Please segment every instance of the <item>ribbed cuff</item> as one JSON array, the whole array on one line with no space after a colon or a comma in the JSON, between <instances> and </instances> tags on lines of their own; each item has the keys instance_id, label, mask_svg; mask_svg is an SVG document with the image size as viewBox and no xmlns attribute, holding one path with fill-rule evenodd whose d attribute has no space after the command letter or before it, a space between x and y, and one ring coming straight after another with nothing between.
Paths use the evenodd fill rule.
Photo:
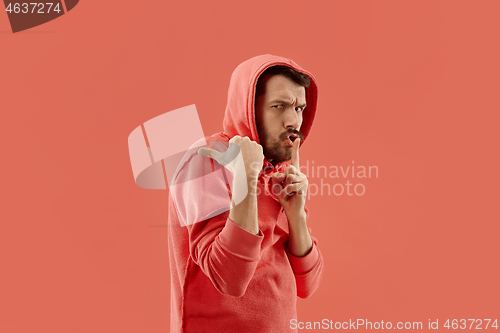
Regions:
<instances>
[{"instance_id":1,"label":"ribbed cuff","mask_svg":"<svg viewBox=\"0 0 500 333\"><path fill-rule=\"evenodd\" d=\"M221 243L227 250L236 255L244 257L250 260L259 260L260 254L261 244L264 238L262 233L259 229L259 235L255 235L249 232L235 223L231 219L227 218L225 226L219 234L219 239Z\"/></svg>"},{"instance_id":2,"label":"ribbed cuff","mask_svg":"<svg viewBox=\"0 0 500 333\"><path fill-rule=\"evenodd\" d=\"M309 253L302 257L296 257L290 253L288 247L286 249L286 253L288 257L290 264L295 275L299 275L306 274L314 268L318 262L319 258L319 254L318 250L316 246L313 241L312 247Z\"/></svg>"}]
</instances>

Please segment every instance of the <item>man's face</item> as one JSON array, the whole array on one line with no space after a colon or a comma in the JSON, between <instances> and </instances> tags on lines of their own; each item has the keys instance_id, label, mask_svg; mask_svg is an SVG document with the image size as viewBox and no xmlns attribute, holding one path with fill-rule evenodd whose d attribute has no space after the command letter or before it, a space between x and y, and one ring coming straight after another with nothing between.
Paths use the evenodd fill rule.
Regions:
<instances>
[{"instance_id":1,"label":"man's face","mask_svg":"<svg viewBox=\"0 0 500 333\"><path fill-rule=\"evenodd\" d=\"M257 97L256 102L256 123L258 131L260 143L262 145L264 154L268 161L274 165L279 162L290 160L293 141L297 136L303 141L303 134L299 132L303 119L303 111L306 105L306 99L305 88L295 83L291 80L281 75L275 75L265 78L262 83L265 93Z\"/></svg>"}]
</instances>

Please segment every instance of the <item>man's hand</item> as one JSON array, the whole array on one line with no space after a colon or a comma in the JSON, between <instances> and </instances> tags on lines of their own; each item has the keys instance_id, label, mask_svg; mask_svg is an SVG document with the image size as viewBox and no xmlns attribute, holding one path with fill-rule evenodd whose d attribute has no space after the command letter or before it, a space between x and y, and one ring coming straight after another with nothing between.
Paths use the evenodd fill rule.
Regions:
<instances>
[{"instance_id":1,"label":"man's hand","mask_svg":"<svg viewBox=\"0 0 500 333\"><path fill-rule=\"evenodd\" d=\"M291 165L285 171L285 173L275 173L272 178L273 184L272 190L276 194L286 213L289 223L289 238L288 247L291 254L298 257L304 256L311 251L313 243L307 227L307 220L305 210L305 205L308 182L307 178L304 174L300 172L299 161L299 151L300 139L296 138L293 144L292 149Z\"/></svg>"},{"instance_id":2,"label":"man's hand","mask_svg":"<svg viewBox=\"0 0 500 333\"><path fill-rule=\"evenodd\" d=\"M253 141L248 137L243 137L236 135L228 142L236 144L240 147L243 159L245 169L245 173L247 177L253 180L257 179L260 172L263 166L264 157L263 150L262 146L254 141Z\"/></svg>"},{"instance_id":3,"label":"man's hand","mask_svg":"<svg viewBox=\"0 0 500 333\"><path fill-rule=\"evenodd\" d=\"M253 180L257 178L262 168L264 158L262 146L251 140L247 137L242 137L237 135L230 139L228 148L225 152L221 152L208 148L201 148L198 150L198 154L214 159L220 164L224 166L236 175L244 175L251 180Z\"/></svg>"},{"instance_id":4,"label":"man's hand","mask_svg":"<svg viewBox=\"0 0 500 333\"><path fill-rule=\"evenodd\" d=\"M234 136L229 142L229 148L224 152L220 152L207 148L202 148L198 150L198 154L212 158L228 169L233 173L232 194L232 203L229 215L230 219L241 227L254 234L259 234L258 224L257 201L257 184L258 176L262 168L264 158L262 146L251 140L247 137Z\"/></svg>"},{"instance_id":5,"label":"man's hand","mask_svg":"<svg viewBox=\"0 0 500 333\"><path fill-rule=\"evenodd\" d=\"M274 173L272 179L272 190L277 196L286 213L294 215L303 213L305 214L304 208L306 199L306 195L308 187L308 181L306 175L300 172L299 161L299 150L300 140L298 137L293 143L292 149L291 164L285 171L285 173Z\"/></svg>"}]
</instances>

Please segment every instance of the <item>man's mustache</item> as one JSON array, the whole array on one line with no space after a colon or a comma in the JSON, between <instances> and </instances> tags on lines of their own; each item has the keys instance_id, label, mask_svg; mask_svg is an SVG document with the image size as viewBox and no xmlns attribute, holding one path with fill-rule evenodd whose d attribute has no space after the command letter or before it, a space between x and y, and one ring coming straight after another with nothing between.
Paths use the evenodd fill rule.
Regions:
<instances>
[{"instance_id":1,"label":"man's mustache","mask_svg":"<svg viewBox=\"0 0 500 333\"><path fill-rule=\"evenodd\" d=\"M281 140L279 141L283 140L287 137L291 135L297 135L300 139L301 142L303 142L304 135L303 134L303 133L297 130L293 129L289 129L280 135L279 139Z\"/></svg>"}]
</instances>

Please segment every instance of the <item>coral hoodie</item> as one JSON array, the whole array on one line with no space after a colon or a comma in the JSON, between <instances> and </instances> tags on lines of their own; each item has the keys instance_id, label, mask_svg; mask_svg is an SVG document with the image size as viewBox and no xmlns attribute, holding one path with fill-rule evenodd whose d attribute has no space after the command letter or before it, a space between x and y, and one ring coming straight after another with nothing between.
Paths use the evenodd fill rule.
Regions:
<instances>
[{"instance_id":1,"label":"coral hoodie","mask_svg":"<svg viewBox=\"0 0 500 333\"><path fill-rule=\"evenodd\" d=\"M323 272L323 260L315 238L310 252L303 257L295 257L288 252L288 222L285 212L270 189L270 177L275 172L284 172L290 161L280 163L274 166L266 160L259 178L258 212L259 236L248 232L229 219L232 175L212 159L197 154L195 149L184 156L174 177L175 183L184 185L170 191L169 206L169 228L168 233L171 279L171 332L195 333L208 332L226 332L237 333L256 332L263 333L296 332L291 327L291 320L297 318L296 307L296 297L307 298L317 289ZM225 131L204 139L210 147L224 146L235 135L246 136L259 143L255 119L255 87L259 76L268 67L276 65L286 65L311 77L311 85L306 90L307 107L301 128L305 143L313 122L317 101L317 85L313 76L289 59L270 55L261 55L246 61L236 68L231 78L223 127Z\"/></svg>"}]
</instances>

